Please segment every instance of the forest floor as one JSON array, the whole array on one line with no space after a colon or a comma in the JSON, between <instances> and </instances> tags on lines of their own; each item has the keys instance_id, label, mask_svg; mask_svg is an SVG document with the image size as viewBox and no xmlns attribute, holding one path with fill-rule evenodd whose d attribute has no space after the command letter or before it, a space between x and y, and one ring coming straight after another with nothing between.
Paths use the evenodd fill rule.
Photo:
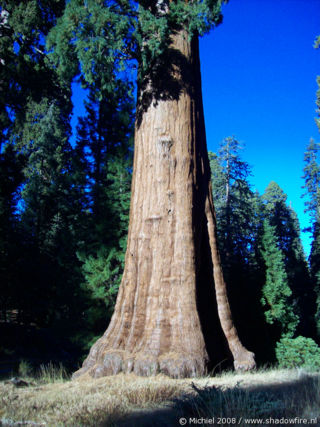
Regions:
<instances>
[{"instance_id":1,"label":"forest floor","mask_svg":"<svg viewBox=\"0 0 320 427\"><path fill-rule=\"evenodd\" d=\"M298 425L320 425L320 374L296 370L269 370L250 373L229 373L196 379L171 379L162 375L146 378L138 377L132 374L94 379L84 376L74 381L58 379L45 384L43 379L24 378L26 385L19 387L11 381L0 381L0 425L7 426L25 425L42 426L157 426L161 427L185 425L275 425L291 424Z\"/></svg>"}]
</instances>

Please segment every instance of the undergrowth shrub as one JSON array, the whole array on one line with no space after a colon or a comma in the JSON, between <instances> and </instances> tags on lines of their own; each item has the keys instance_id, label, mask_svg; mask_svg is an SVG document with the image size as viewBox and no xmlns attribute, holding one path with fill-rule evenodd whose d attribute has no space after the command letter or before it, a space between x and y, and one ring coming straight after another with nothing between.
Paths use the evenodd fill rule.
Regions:
<instances>
[{"instance_id":1,"label":"undergrowth shrub","mask_svg":"<svg viewBox=\"0 0 320 427\"><path fill-rule=\"evenodd\" d=\"M314 370L320 370L320 347L311 338L307 338L302 336L298 336L297 338L283 338L277 343L276 348L276 357L280 367L283 368L295 368L299 367Z\"/></svg>"}]
</instances>

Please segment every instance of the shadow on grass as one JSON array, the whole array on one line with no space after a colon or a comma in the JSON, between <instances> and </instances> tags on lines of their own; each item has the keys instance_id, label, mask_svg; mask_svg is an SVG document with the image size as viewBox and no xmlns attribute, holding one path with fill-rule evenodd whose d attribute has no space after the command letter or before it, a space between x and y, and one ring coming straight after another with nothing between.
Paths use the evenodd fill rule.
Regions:
<instances>
[{"instance_id":1,"label":"shadow on grass","mask_svg":"<svg viewBox=\"0 0 320 427\"><path fill-rule=\"evenodd\" d=\"M214 386L199 388L193 384L191 392L179 398L167 403L166 407L159 409L140 411L114 421L114 426L125 427L154 427L204 424L219 425L253 425L288 424L301 425L306 424L320 426L320 375L314 375L302 374L298 380L282 383L273 383L265 385L241 386L241 383L235 387L226 389ZM247 419L258 419L262 422L251 422ZM200 419L212 419L213 422L205 422ZM190 421L190 419L200 420L198 422ZM111 425L107 423L103 426ZM302 420L306 419L307 423Z\"/></svg>"}]
</instances>

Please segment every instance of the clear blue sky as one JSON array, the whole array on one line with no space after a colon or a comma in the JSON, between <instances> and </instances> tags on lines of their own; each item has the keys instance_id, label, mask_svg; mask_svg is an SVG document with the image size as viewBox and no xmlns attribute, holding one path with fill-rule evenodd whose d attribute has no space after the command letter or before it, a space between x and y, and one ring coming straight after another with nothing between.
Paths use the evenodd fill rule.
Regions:
<instances>
[{"instance_id":1,"label":"clear blue sky","mask_svg":"<svg viewBox=\"0 0 320 427\"><path fill-rule=\"evenodd\" d=\"M200 47L203 95L207 135L208 149L216 152L223 138L233 135L246 146L241 157L252 166L253 176L251 180L253 187L262 194L271 180L276 181L288 196L288 200L298 215L302 228L309 226L308 217L304 212L304 202L301 198L303 181L303 155L310 138L320 139L315 122L316 76L320 74L320 51L313 48L314 39L320 34L320 0L231 0L223 9L224 23L200 40ZM77 122L77 116L84 114L83 104L84 92L77 88L74 92L74 115L72 121L73 129ZM305 233L302 237L307 254L310 249L310 239Z\"/></svg>"},{"instance_id":2,"label":"clear blue sky","mask_svg":"<svg viewBox=\"0 0 320 427\"><path fill-rule=\"evenodd\" d=\"M223 9L224 20L221 26L200 40L200 48L203 92L208 148L212 151L217 151L220 141L225 137L235 135L245 146L241 156L252 166L253 176L251 180L254 188L262 194L271 180L276 181L288 196L288 200L298 215L302 228L308 226L308 218L304 211L302 195L303 156L305 149L311 137L319 141L320 137L315 122L316 76L320 74L320 51L313 48L314 39L320 34L320 0L231 0ZM307 253L309 251L309 238L304 234L303 241Z\"/></svg>"}]
</instances>

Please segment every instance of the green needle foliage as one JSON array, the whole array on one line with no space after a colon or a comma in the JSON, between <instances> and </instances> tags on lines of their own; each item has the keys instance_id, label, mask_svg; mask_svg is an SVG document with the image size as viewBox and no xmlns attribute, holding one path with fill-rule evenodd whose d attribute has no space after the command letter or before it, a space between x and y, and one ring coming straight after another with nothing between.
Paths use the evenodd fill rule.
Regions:
<instances>
[{"instance_id":1,"label":"green needle foliage","mask_svg":"<svg viewBox=\"0 0 320 427\"><path fill-rule=\"evenodd\" d=\"M320 143L316 143L312 138L307 147L306 151L304 155L304 161L305 165L303 170L304 172L303 178L305 182L303 187L305 190L303 197L307 197L307 200L305 202L305 212L308 212L310 217L313 222L319 222L320 218Z\"/></svg>"},{"instance_id":2,"label":"green needle foliage","mask_svg":"<svg viewBox=\"0 0 320 427\"><path fill-rule=\"evenodd\" d=\"M30 99L37 102L43 97L59 98L66 103L65 94L58 82L47 58L44 45L45 37L51 28L55 25L56 17L60 15L64 7L64 1L60 0L36 1L22 1L4 0L0 8L1 15L0 26L0 64L0 145L7 141L11 131L19 132L25 120L25 115Z\"/></svg>"},{"instance_id":3,"label":"green needle foliage","mask_svg":"<svg viewBox=\"0 0 320 427\"><path fill-rule=\"evenodd\" d=\"M304 337L299 335L296 339L286 337L281 339L277 344L276 349L276 356L280 367L285 368L293 369L298 368L304 368L310 370L320 370L320 348L313 339Z\"/></svg>"},{"instance_id":4,"label":"green needle foliage","mask_svg":"<svg viewBox=\"0 0 320 427\"><path fill-rule=\"evenodd\" d=\"M71 0L66 5L64 13L50 33L46 45L51 52L50 59L56 65L59 75L66 80L70 80L76 75L80 73L84 84L94 85L98 83L102 90L112 91L114 82L110 77L114 72L116 76L130 66L139 66L139 75L138 79L141 83L144 76L151 72L155 65L160 63L162 57L167 51L172 33L182 28L187 29L190 38L194 34L203 34L211 29L221 21L221 9L222 0L200 0L187 2L183 0L167 1L141 1L137 2L128 0L102 1L89 0L85 2L78 0Z\"/></svg>"},{"instance_id":5,"label":"green needle foliage","mask_svg":"<svg viewBox=\"0 0 320 427\"><path fill-rule=\"evenodd\" d=\"M267 332L260 302L262 286L264 282L264 264L259 249L259 244L261 231L262 211L262 203L259 196L252 191L249 179L251 175L250 167L241 157L241 147L239 141L234 137L228 137L222 141L218 154L209 153L212 187L217 220L218 241L232 310L240 335L246 338L248 347L254 348L258 360L266 361L267 347Z\"/></svg>"},{"instance_id":6,"label":"green needle foliage","mask_svg":"<svg viewBox=\"0 0 320 427\"><path fill-rule=\"evenodd\" d=\"M80 266L75 253L83 237L81 226L83 192L75 179L73 151L69 141L71 132L70 115L72 106L70 84L63 83L55 71L45 49L45 38L64 10L65 1L33 1L5 1L1 3L0 38L1 63L0 72L0 114L1 173L7 170L10 194L4 194L7 204L11 196L12 204L10 210L6 208L7 224L14 224L10 238L12 250L6 242L5 248L7 268L1 270L5 276L1 282L7 284L1 308L4 317L13 322L17 335L13 347L19 351L38 351L30 348L33 338L25 348L19 344L20 334L35 334L43 328L50 328L48 341L54 341L58 336L66 343L80 326L83 307L83 295L78 285L81 279ZM4 336L10 341L10 334L5 330ZM59 353L61 345L56 348L54 357ZM1 236L7 241L7 231ZM12 159L9 167L9 152Z\"/></svg>"},{"instance_id":7,"label":"green needle foliage","mask_svg":"<svg viewBox=\"0 0 320 427\"><path fill-rule=\"evenodd\" d=\"M289 304L293 307L295 312L299 317L298 333L305 336L313 336L315 332L313 318L315 310L315 297L307 263L305 257L300 236L300 228L297 216L292 207L287 205L287 196L276 182L271 182L266 189L262 197L264 208L264 212L265 218L269 220L271 226L275 228L279 249L282 253L283 257L284 266L288 281L288 285L292 292L292 295L289 300Z\"/></svg>"},{"instance_id":8,"label":"green needle foliage","mask_svg":"<svg viewBox=\"0 0 320 427\"><path fill-rule=\"evenodd\" d=\"M49 33L46 42L50 60L60 79L68 85L76 77L81 81L82 86L89 89L86 118L81 119L78 134L77 150L79 162L86 168L87 179L88 233L91 237L86 243L84 249L78 252L79 259L83 262L83 269L86 280L84 287L89 290L91 297L98 303L95 309L90 308L90 317L93 323L105 318L105 306L112 311L116 292L121 278L128 218L130 174L131 166L130 138L132 134L132 93L128 80L134 77L129 70L136 74L137 67L138 88L143 92L146 88L150 79L157 81L159 76L167 84L162 72L168 68L172 33L186 28L188 37L198 34L203 34L221 21L220 7L223 1L139 1L86 1L72 0L67 3L62 16L57 20L57 24ZM170 92L161 87L161 94Z\"/></svg>"},{"instance_id":9,"label":"green needle foliage","mask_svg":"<svg viewBox=\"0 0 320 427\"><path fill-rule=\"evenodd\" d=\"M253 206L253 201L254 195L250 188L248 179L251 174L249 165L241 159L240 154L241 147L239 141L234 137L229 137L222 140L218 156L210 152L210 158L212 174L213 197L214 197L218 221L219 242L223 260L226 267L231 263L238 262L245 259L249 264L255 229Z\"/></svg>"},{"instance_id":10,"label":"green needle foliage","mask_svg":"<svg viewBox=\"0 0 320 427\"><path fill-rule=\"evenodd\" d=\"M297 215L287 203L287 197L276 182L271 182L263 196L253 193L248 182L250 171L248 164L241 159L239 142L232 136L222 142L218 155L210 153L213 195L217 215L218 237L224 270L227 280L231 304L239 330L247 338L258 357L265 361L271 360L274 356L270 350L284 333L292 336L294 332L308 336L314 336L315 331L313 318L315 311L315 299L300 237L300 231ZM265 310L261 310L261 301Z\"/></svg>"},{"instance_id":11,"label":"green needle foliage","mask_svg":"<svg viewBox=\"0 0 320 427\"><path fill-rule=\"evenodd\" d=\"M138 126L140 117L153 99L166 99L180 94L181 86L174 79L175 66L183 66L183 59L171 47L172 35L184 29L187 37L202 35L220 23L222 0L140 0L80 0L22 0L4 0L0 7L0 314L0 329L13 326L27 334L36 331L54 340L56 349L72 349L72 341L83 349L91 345L91 340L105 330L112 313L123 270L128 226L133 151L134 115ZM311 281L301 245L297 215L287 204L286 196L277 184L272 182L262 197L252 191L249 180L251 174L249 165L242 160L240 143L233 136L224 140L217 155L211 152L212 185L218 223L218 239L232 307L240 334L264 362L271 360L267 349L282 337L297 335L312 336L312 318L315 312L320 331L320 308L319 144L311 140L306 152L304 175L307 198L306 207L312 219L313 244L310 259ZM79 119L75 143L71 142L71 83L81 84L86 90L85 115ZM292 338L287 347L300 349L304 344ZM318 309L316 313L313 287L318 293ZM33 355L39 352L37 345L30 339ZM17 338L15 345L20 353L23 346ZM15 336L5 328L3 337ZM154 87L157 93L148 93L149 87ZM135 88L138 100L135 111ZM319 91L316 104L320 108Z\"/></svg>"},{"instance_id":12,"label":"green needle foliage","mask_svg":"<svg viewBox=\"0 0 320 427\"><path fill-rule=\"evenodd\" d=\"M274 324L278 325L282 336L292 337L296 329L298 322L298 316L295 314L289 299L292 293L288 283L288 278L286 273L283 253L279 247L277 240L275 227L271 226L268 220L264 220L264 232L262 240L262 253L266 267L266 279L265 284L262 289L262 304L265 308L266 321L270 324Z\"/></svg>"},{"instance_id":13,"label":"green needle foliage","mask_svg":"<svg viewBox=\"0 0 320 427\"><path fill-rule=\"evenodd\" d=\"M85 280L81 287L87 292L90 303L86 311L87 323L95 336L101 335L111 317L123 271L127 232L128 228L133 145L133 106L132 85L125 80L117 79L117 86L112 95L101 86L95 86L91 89L86 102L86 115L79 120L76 148L86 177L86 204L88 209L86 231L86 245L78 251L78 257L82 263L82 270Z\"/></svg>"},{"instance_id":14,"label":"green needle foliage","mask_svg":"<svg viewBox=\"0 0 320 427\"><path fill-rule=\"evenodd\" d=\"M44 98L39 104L30 102L24 130L21 140L25 142L22 151L27 159L24 169L24 182L21 194L22 199L20 203L20 228L23 235L20 243L26 252L19 270L24 273L24 278L17 293L17 302L21 320L27 321L32 318L36 323L43 326L54 325L58 328L64 324L64 334L70 327L70 333L74 326L72 319L75 314L81 310L81 296L77 291L77 283L80 279L80 271L76 256L76 252L81 236L81 225L80 221L82 208L74 181L72 155L72 150L68 141L69 125L65 121L58 106ZM33 304L36 295L38 304ZM29 268L36 263L37 268Z\"/></svg>"},{"instance_id":15,"label":"green needle foliage","mask_svg":"<svg viewBox=\"0 0 320 427\"><path fill-rule=\"evenodd\" d=\"M316 294L316 300L317 306L315 319L318 337L320 336L320 144L311 139L307 147L304 157L304 161L305 165L303 171L304 173L303 178L305 182L303 188L306 190L302 197L306 197L305 204L305 210L309 215L312 224L311 227L306 230L312 233L312 244L309 260L312 284ZM320 123L319 119L320 107L320 76L317 77L318 89L316 95L317 115L316 122L320 132ZM313 47L319 48L320 44L320 36L318 36Z\"/></svg>"}]
</instances>

